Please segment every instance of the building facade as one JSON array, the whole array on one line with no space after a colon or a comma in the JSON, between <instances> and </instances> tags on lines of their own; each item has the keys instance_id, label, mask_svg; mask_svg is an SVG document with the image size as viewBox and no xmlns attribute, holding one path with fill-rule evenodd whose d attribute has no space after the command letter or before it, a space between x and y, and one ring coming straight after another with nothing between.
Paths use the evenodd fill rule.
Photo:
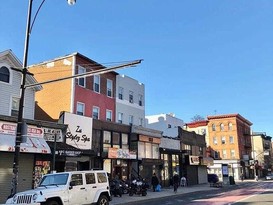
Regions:
<instances>
[{"instance_id":1,"label":"building facade","mask_svg":"<svg viewBox=\"0 0 273 205\"><path fill-rule=\"evenodd\" d=\"M145 114L145 87L143 83L140 83L134 79L124 75L117 75L116 78L116 122L119 123L123 124L140 126L144 126Z\"/></svg>"}]
</instances>

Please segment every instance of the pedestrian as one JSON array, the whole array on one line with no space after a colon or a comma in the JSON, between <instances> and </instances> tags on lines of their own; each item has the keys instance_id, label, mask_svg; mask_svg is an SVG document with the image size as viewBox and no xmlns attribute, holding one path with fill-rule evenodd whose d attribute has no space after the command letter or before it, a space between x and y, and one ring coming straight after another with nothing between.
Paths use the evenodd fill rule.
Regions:
<instances>
[{"instance_id":1,"label":"pedestrian","mask_svg":"<svg viewBox=\"0 0 273 205\"><path fill-rule=\"evenodd\" d=\"M182 187L185 187L187 184L186 177L184 176L182 177L181 178L181 182L180 183Z\"/></svg>"},{"instance_id":2,"label":"pedestrian","mask_svg":"<svg viewBox=\"0 0 273 205\"><path fill-rule=\"evenodd\" d=\"M179 177L177 173L175 173L173 177L173 180L174 192L177 193L177 189L179 185Z\"/></svg>"},{"instance_id":3,"label":"pedestrian","mask_svg":"<svg viewBox=\"0 0 273 205\"><path fill-rule=\"evenodd\" d=\"M152 177L151 183L152 183L153 188L153 192L157 191L156 190L156 188L159 183L159 181L155 173L154 173Z\"/></svg>"},{"instance_id":4,"label":"pedestrian","mask_svg":"<svg viewBox=\"0 0 273 205\"><path fill-rule=\"evenodd\" d=\"M242 172L241 174L240 178L241 176L241 180L243 183L244 177L243 173Z\"/></svg>"}]
</instances>

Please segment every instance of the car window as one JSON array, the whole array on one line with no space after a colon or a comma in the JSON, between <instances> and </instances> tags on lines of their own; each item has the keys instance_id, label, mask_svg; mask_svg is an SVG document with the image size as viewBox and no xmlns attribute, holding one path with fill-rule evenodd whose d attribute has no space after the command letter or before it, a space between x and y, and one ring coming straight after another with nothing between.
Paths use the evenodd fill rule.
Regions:
<instances>
[{"instance_id":1,"label":"car window","mask_svg":"<svg viewBox=\"0 0 273 205\"><path fill-rule=\"evenodd\" d=\"M83 183L82 174L73 174L71 177L71 181L75 182L76 187L78 185L83 185Z\"/></svg>"},{"instance_id":2,"label":"car window","mask_svg":"<svg viewBox=\"0 0 273 205\"><path fill-rule=\"evenodd\" d=\"M98 183L106 183L107 181L107 177L106 173L97 173Z\"/></svg>"},{"instance_id":3,"label":"car window","mask_svg":"<svg viewBox=\"0 0 273 205\"><path fill-rule=\"evenodd\" d=\"M85 174L86 180L86 184L95 184L96 183L95 178L95 174L93 173L87 173Z\"/></svg>"}]
</instances>

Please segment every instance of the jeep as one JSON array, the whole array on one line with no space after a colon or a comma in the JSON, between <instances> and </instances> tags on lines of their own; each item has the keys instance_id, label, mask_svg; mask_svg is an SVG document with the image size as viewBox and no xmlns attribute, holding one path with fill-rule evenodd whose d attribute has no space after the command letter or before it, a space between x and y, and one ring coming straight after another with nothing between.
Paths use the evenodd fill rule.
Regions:
<instances>
[{"instance_id":1,"label":"jeep","mask_svg":"<svg viewBox=\"0 0 273 205\"><path fill-rule=\"evenodd\" d=\"M109 187L109 183L108 179L107 172L102 170L91 170L87 171L80 171L64 172L48 174L43 176L37 188L15 194L12 198L9 198L6 202L6 204L17 204L50 205L80 205L87 204L108 205L111 198Z\"/></svg>"}]
</instances>

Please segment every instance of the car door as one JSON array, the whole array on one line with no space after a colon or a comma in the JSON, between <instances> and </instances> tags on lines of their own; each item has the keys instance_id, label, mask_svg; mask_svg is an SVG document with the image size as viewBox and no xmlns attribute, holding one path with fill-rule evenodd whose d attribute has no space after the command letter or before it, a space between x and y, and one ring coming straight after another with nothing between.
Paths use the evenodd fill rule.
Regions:
<instances>
[{"instance_id":1,"label":"car door","mask_svg":"<svg viewBox=\"0 0 273 205\"><path fill-rule=\"evenodd\" d=\"M69 190L69 204L72 205L79 205L86 204L87 198L87 191L85 187L85 185L83 179L83 174L81 173L76 173L71 175L71 181L69 181L73 183L73 185Z\"/></svg>"},{"instance_id":2,"label":"car door","mask_svg":"<svg viewBox=\"0 0 273 205\"><path fill-rule=\"evenodd\" d=\"M97 185L95 177L95 173L91 172L87 172L89 173L85 173L86 190L87 192L87 203L89 204L94 202L94 200L97 190Z\"/></svg>"}]
</instances>

